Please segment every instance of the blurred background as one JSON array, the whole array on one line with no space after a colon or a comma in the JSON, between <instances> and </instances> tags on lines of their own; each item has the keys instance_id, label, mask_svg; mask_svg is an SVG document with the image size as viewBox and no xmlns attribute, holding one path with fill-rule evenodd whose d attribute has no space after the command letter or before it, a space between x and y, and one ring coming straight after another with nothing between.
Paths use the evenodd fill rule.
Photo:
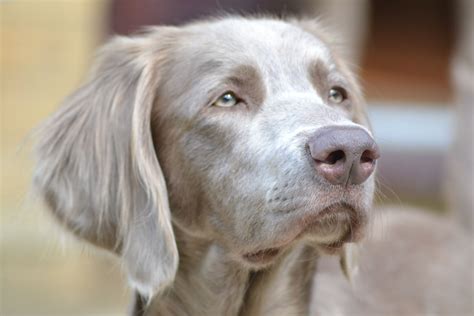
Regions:
<instances>
[{"instance_id":1,"label":"blurred background","mask_svg":"<svg viewBox=\"0 0 474 316\"><path fill-rule=\"evenodd\" d=\"M225 11L236 13L271 13L280 16L299 14L307 17L318 16L340 36L346 58L354 67L365 90L375 133L381 147L383 157L379 165L379 185L378 204L417 205L432 211L456 217L467 229L472 231L473 151L472 131L474 90L474 1L424 0L300 0L296 1L220 0L15 0L0 1L1 139L1 254L0 315L125 315L129 297L119 264L110 256L100 255L63 236L39 204L29 193L32 165L29 136L33 128L53 111L68 94L80 84L90 65L96 48L113 34L131 34L145 24L177 24Z\"/></svg>"}]
</instances>

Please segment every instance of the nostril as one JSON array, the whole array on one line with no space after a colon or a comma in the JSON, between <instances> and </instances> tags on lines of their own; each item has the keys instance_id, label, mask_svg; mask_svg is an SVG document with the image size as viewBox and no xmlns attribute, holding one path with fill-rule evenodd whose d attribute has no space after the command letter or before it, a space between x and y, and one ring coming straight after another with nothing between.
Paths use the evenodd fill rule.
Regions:
<instances>
[{"instance_id":1,"label":"nostril","mask_svg":"<svg viewBox=\"0 0 474 316\"><path fill-rule=\"evenodd\" d=\"M366 181L375 170L375 165L376 161L379 157L379 153L377 148L375 145L373 148L369 149L363 151L360 157L359 162L355 162L352 166L349 177L349 183L357 185L362 183Z\"/></svg>"},{"instance_id":2,"label":"nostril","mask_svg":"<svg viewBox=\"0 0 474 316\"><path fill-rule=\"evenodd\" d=\"M373 152L369 150L365 150L362 154L360 160L361 163L373 163L376 158L374 157Z\"/></svg>"},{"instance_id":3,"label":"nostril","mask_svg":"<svg viewBox=\"0 0 474 316\"><path fill-rule=\"evenodd\" d=\"M360 158L360 163L362 164L367 163L374 164L375 162L380 156L379 152L377 147L375 145L375 148L371 149L364 150Z\"/></svg>"},{"instance_id":4,"label":"nostril","mask_svg":"<svg viewBox=\"0 0 474 316\"><path fill-rule=\"evenodd\" d=\"M346 156L343 150L332 151L324 160L319 160L318 162L324 163L326 164L333 165L339 161L344 161L346 158Z\"/></svg>"}]
</instances>

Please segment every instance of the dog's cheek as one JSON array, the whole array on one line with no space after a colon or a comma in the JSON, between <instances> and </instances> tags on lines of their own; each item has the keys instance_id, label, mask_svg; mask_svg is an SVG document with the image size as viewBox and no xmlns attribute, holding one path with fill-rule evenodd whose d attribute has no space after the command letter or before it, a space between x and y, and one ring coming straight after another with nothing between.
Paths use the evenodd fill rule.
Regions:
<instances>
[{"instance_id":1,"label":"dog's cheek","mask_svg":"<svg viewBox=\"0 0 474 316\"><path fill-rule=\"evenodd\" d=\"M153 138L155 145L156 153L164 174L169 196L170 207L173 217L173 222L188 233L193 235L202 234L203 226L201 212L205 210L201 192L202 188L201 182L192 158L193 152L184 146L182 126L186 125L173 123L177 120L164 120L162 124L155 124L154 129Z\"/></svg>"},{"instance_id":2,"label":"dog's cheek","mask_svg":"<svg viewBox=\"0 0 474 316\"><path fill-rule=\"evenodd\" d=\"M232 192L232 177L228 176L231 172L228 149L228 143L233 141L223 135L215 125L195 123L193 127L187 131L177 131L171 134L179 135L173 141L170 149L164 154L163 163L169 188L172 211L176 223L192 234L208 234L212 226L209 222L216 221L212 217L213 212L221 211L228 203L227 199L229 195L224 192Z\"/></svg>"}]
</instances>

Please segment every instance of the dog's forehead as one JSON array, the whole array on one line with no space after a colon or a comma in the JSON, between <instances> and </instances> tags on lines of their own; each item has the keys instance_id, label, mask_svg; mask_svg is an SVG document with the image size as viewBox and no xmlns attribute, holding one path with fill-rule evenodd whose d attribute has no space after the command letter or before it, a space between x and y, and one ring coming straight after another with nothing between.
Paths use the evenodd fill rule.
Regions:
<instances>
[{"instance_id":1,"label":"dog's forehead","mask_svg":"<svg viewBox=\"0 0 474 316\"><path fill-rule=\"evenodd\" d=\"M261 81L269 93L279 93L283 91L308 91L311 87L309 76L315 65L319 65L330 71L337 69L330 47L320 38L312 32L305 31L297 21L289 22L272 19L245 19L236 17L189 25L183 30L186 35L181 40L174 56L175 73L185 73L190 77L208 80L210 85L234 74L236 68L247 66L256 69ZM182 78L179 82L185 82L187 78Z\"/></svg>"},{"instance_id":2,"label":"dog's forehead","mask_svg":"<svg viewBox=\"0 0 474 316\"><path fill-rule=\"evenodd\" d=\"M330 48L322 39L304 30L295 24L283 21L271 19L256 19L228 18L201 25L194 25L190 27L195 36L200 39L196 45L200 45L199 50L203 53L203 46L207 53L203 55L218 59L224 58L227 62L240 63L245 60L256 63L264 67L267 63L271 68L277 65L287 65L293 67L297 65L308 65L315 60L319 60L329 66L333 64Z\"/></svg>"}]
</instances>

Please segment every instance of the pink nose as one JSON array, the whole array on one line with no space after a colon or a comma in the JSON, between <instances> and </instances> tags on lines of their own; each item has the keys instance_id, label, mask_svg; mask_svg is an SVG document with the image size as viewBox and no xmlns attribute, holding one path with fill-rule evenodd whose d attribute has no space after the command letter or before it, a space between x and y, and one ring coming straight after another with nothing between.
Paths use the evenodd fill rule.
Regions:
<instances>
[{"instance_id":1,"label":"pink nose","mask_svg":"<svg viewBox=\"0 0 474 316\"><path fill-rule=\"evenodd\" d=\"M375 170L376 161L380 155L377 145L374 140L364 129L354 126L328 126L319 129L308 141L311 156L315 162L315 167L318 173L333 185L337 185L360 184L366 181Z\"/></svg>"}]
</instances>

